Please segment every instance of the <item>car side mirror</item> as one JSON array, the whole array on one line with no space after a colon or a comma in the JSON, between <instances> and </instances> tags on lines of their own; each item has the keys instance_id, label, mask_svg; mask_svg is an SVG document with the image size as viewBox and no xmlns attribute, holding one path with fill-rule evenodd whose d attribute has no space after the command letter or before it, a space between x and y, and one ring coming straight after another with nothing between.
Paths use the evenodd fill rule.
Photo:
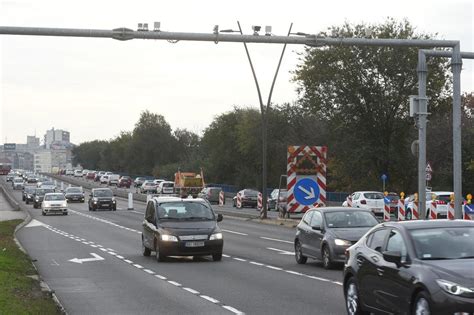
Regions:
<instances>
[{"instance_id":1,"label":"car side mirror","mask_svg":"<svg viewBox=\"0 0 474 315\"><path fill-rule=\"evenodd\" d=\"M398 266L400 266L402 257L401 256L401 252L399 251L385 251L382 253L385 261L394 263Z\"/></svg>"},{"instance_id":2,"label":"car side mirror","mask_svg":"<svg viewBox=\"0 0 474 315\"><path fill-rule=\"evenodd\" d=\"M223 219L223 215L222 214L218 214L217 217L217 222L221 222Z\"/></svg>"}]
</instances>

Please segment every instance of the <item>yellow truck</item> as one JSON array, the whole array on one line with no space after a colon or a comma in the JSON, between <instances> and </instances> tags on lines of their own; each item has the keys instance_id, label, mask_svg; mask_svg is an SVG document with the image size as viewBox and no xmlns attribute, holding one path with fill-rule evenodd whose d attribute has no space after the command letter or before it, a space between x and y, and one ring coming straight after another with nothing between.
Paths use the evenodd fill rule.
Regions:
<instances>
[{"instance_id":1,"label":"yellow truck","mask_svg":"<svg viewBox=\"0 0 474 315\"><path fill-rule=\"evenodd\" d=\"M182 198L186 198L189 196L196 198L201 190L205 187L205 183L202 168L200 173L188 172L182 172L179 170L175 174L174 189L175 193Z\"/></svg>"}]
</instances>

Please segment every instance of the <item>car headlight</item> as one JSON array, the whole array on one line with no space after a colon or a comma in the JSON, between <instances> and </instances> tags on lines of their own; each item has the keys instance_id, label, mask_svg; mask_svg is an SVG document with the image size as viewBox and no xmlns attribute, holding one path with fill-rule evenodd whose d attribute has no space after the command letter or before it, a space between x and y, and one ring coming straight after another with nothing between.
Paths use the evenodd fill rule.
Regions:
<instances>
[{"instance_id":1,"label":"car headlight","mask_svg":"<svg viewBox=\"0 0 474 315\"><path fill-rule=\"evenodd\" d=\"M115 203L116 201L116 199L114 198L112 198L112 202Z\"/></svg>"},{"instance_id":2,"label":"car headlight","mask_svg":"<svg viewBox=\"0 0 474 315\"><path fill-rule=\"evenodd\" d=\"M340 239L335 239L335 245L340 246L351 246L352 244L351 242L346 240Z\"/></svg>"},{"instance_id":3,"label":"car headlight","mask_svg":"<svg viewBox=\"0 0 474 315\"><path fill-rule=\"evenodd\" d=\"M220 233L217 233L211 234L209 240L221 240L223 238L223 234L219 232Z\"/></svg>"},{"instance_id":4,"label":"car headlight","mask_svg":"<svg viewBox=\"0 0 474 315\"><path fill-rule=\"evenodd\" d=\"M65 202L67 201L63 202L62 207L67 207L67 202Z\"/></svg>"},{"instance_id":5,"label":"car headlight","mask_svg":"<svg viewBox=\"0 0 474 315\"><path fill-rule=\"evenodd\" d=\"M458 296L467 296L471 297L474 296L474 290L466 287L461 286L457 284L446 280L438 279L436 281L441 288L448 293Z\"/></svg>"},{"instance_id":6,"label":"car headlight","mask_svg":"<svg viewBox=\"0 0 474 315\"><path fill-rule=\"evenodd\" d=\"M37 198L36 196L35 201L37 201L38 203L39 199L38 196Z\"/></svg>"},{"instance_id":7,"label":"car headlight","mask_svg":"<svg viewBox=\"0 0 474 315\"><path fill-rule=\"evenodd\" d=\"M167 234L162 234L161 236L161 240L164 241L174 242L178 242L178 238L176 236Z\"/></svg>"}]
</instances>

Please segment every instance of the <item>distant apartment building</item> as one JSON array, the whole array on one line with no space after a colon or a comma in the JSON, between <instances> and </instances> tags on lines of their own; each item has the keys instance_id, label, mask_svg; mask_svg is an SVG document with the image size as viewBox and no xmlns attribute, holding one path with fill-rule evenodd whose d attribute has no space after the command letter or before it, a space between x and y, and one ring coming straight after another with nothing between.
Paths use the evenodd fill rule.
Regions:
<instances>
[{"instance_id":1,"label":"distant apartment building","mask_svg":"<svg viewBox=\"0 0 474 315\"><path fill-rule=\"evenodd\" d=\"M27 136L27 146L28 150L35 150L39 149L40 145L40 138L39 138L35 136Z\"/></svg>"},{"instance_id":2,"label":"distant apartment building","mask_svg":"<svg viewBox=\"0 0 474 315\"><path fill-rule=\"evenodd\" d=\"M44 135L45 147L46 149L57 148L61 148L66 147L70 145L70 132L64 130L51 128L51 130L47 130L45 136Z\"/></svg>"},{"instance_id":3,"label":"distant apartment building","mask_svg":"<svg viewBox=\"0 0 474 315\"><path fill-rule=\"evenodd\" d=\"M44 172L48 173L53 172L60 169L65 169L68 162L68 155L67 150L39 150L34 155L34 171L39 172Z\"/></svg>"}]
</instances>

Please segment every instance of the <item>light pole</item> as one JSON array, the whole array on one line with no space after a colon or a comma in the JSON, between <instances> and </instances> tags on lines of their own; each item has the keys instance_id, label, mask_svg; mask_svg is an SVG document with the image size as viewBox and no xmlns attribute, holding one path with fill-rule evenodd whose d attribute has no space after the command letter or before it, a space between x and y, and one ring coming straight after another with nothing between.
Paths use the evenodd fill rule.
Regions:
<instances>
[{"instance_id":1,"label":"light pole","mask_svg":"<svg viewBox=\"0 0 474 315\"><path fill-rule=\"evenodd\" d=\"M263 102L261 92L256 74L249 52L246 42L243 42L247 57L248 58L252 73L257 90L261 115L262 137L262 208L260 214L261 219L267 219L267 149L268 133L267 129L268 123L268 113L270 109L272 95L275 84L286 48L287 44L285 43L282 50L269 93L266 106ZM259 36L260 26L253 26L254 36ZM237 23L239 30L238 32L243 35L242 29L239 20ZM287 37L291 34L293 24L291 22ZM233 30L220 30L224 33L237 32ZM270 31L266 30L266 36L271 36Z\"/></svg>"}]
</instances>

